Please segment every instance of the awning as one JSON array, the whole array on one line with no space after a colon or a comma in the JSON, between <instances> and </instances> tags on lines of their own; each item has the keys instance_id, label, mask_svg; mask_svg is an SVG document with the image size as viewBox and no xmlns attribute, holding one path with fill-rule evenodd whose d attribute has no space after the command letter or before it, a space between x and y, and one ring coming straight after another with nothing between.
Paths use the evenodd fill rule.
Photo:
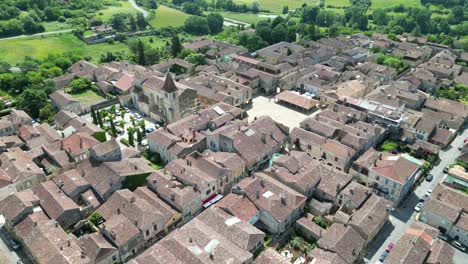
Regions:
<instances>
[{"instance_id":1,"label":"awning","mask_svg":"<svg viewBox=\"0 0 468 264\"><path fill-rule=\"evenodd\" d=\"M219 194L214 194L207 199L205 201L203 205L204 208L208 208L209 207L213 204L214 204L223 198L223 195Z\"/></svg>"}]
</instances>

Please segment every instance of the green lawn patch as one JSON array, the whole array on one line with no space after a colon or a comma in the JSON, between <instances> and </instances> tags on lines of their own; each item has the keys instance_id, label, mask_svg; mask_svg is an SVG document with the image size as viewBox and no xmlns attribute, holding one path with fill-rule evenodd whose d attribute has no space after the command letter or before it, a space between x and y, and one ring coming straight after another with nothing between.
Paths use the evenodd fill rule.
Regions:
<instances>
[{"instance_id":1,"label":"green lawn patch","mask_svg":"<svg viewBox=\"0 0 468 264\"><path fill-rule=\"evenodd\" d=\"M398 143L394 141L390 140L385 140L381 145L379 149L381 151L391 151L397 148L398 147Z\"/></svg>"},{"instance_id":2,"label":"green lawn patch","mask_svg":"<svg viewBox=\"0 0 468 264\"><path fill-rule=\"evenodd\" d=\"M261 10L268 10L273 13L277 14L281 14L284 6L288 6L290 10L295 9L300 7L305 3L310 6L316 5L318 2L318 0L307 0L309 1L303 0L235 0L233 1L237 3L241 3L245 4L250 7L254 1L258 2ZM328 3L328 0L325 2Z\"/></svg>"},{"instance_id":3,"label":"green lawn patch","mask_svg":"<svg viewBox=\"0 0 468 264\"><path fill-rule=\"evenodd\" d=\"M77 94L70 94L72 97L84 104L91 105L92 105L105 100L105 99L94 91L92 90L87 90L87 91Z\"/></svg>"},{"instance_id":4,"label":"green lawn patch","mask_svg":"<svg viewBox=\"0 0 468 264\"><path fill-rule=\"evenodd\" d=\"M99 10L96 14L96 18L102 19L104 21L110 21L110 20L114 14L122 13L129 14L136 14L138 11L132 7L130 3L127 1L120 1L114 6L110 6L105 9L101 10Z\"/></svg>"},{"instance_id":5,"label":"green lawn patch","mask_svg":"<svg viewBox=\"0 0 468 264\"><path fill-rule=\"evenodd\" d=\"M150 161L150 166L157 170L162 169L164 166L163 162L161 159L159 154L154 152L152 152L148 149L145 150L141 152L142 157L143 157L149 161Z\"/></svg>"},{"instance_id":6,"label":"green lawn patch","mask_svg":"<svg viewBox=\"0 0 468 264\"><path fill-rule=\"evenodd\" d=\"M53 21L51 22L46 22L42 23L45 28L45 32L57 31L62 30L71 29L72 27L72 26L66 23L62 23L57 21Z\"/></svg>"},{"instance_id":7,"label":"green lawn patch","mask_svg":"<svg viewBox=\"0 0 468 264\"><path fill-rule=\"evenodd\" d=\"M167 27L171 26L176 27L181 26L183 25L185 21L190 15L183 12L179 10L168 7L167 6L159 5L154 18L149 21L149 24L154 27L157 28Z\"/></svg>"},{"instance_id":8,"label":"green lawn patch","mask_svg":"<svg viewBox=\"0 0 468 264\"><path fill-rule=\"evenodd\" d=\"M70 52L74 52L79 55L92 57L91 58L93 62L98 62L101 54L107 52L128 52L128 48L125 44L117 42L111 45L106 43L91 45L86 44L71 33L63 33L63 34L51 36L36 36L13 39L0 40L0 58L5 61L13 65L23 60L25 56L28 56L41 59L47 57L48 54Z\"/></svg>"},{"instance_id":9,"label":"green lawn patch","mask_svg":"<svg viewBox=\"0 0 468 264\"><path fill-rule=\"evenodd\" d=\"M143 174L131 176L126 177L123 183L123 187L125 190L125 188L130 190L133 191L137 188L142 186L145 185L146 181L146 178L152 173L145 173Z\"/></svg>"}]
</instances>

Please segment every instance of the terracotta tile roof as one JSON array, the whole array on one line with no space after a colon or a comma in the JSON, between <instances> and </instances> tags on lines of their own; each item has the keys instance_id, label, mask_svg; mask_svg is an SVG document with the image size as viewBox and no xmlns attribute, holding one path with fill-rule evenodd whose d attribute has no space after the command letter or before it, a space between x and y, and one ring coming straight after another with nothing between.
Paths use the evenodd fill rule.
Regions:
<instances>
[{"instance_id":1,"label":"terracotta tile roof","mask_svg":"<svg viewBox=\"0 0 468 264\"><path fill-rule=\"evenodd\" d=\"M445 242L440 240L437 240L432 244L429 257L426 261L427 264L429 264L450 263L455 253L455 251L449 244Z\"/></svg>"},{"instance_id":2,"label":"terracotta tile roof","mask_svg":"<svg viewBox=\"0 0 468 264\"><path fill-rule=\"evenodd\" d=\"M415 171L419 169L419 165L410 161L404 157L398 156L392 156L394 157L389 157L385 159L378 159L374 165L371 169L380 174L398 182L404 184L408 179Z\"/></svg>"},{"instance_id":3,"label":"terracotta tile roof","mask_svg":"<svg viewBox=\"0 0 468 264\"><path fill-rule=\"evenodd\" d=\"M373 240L372 234L377 234L379 230L387 219L388 215L388 210L391 206L391 203L373 194L369 198L364 204L364 205L352 214L349 224L357 227L367 236L367 240Z\"/></svg>"},{"instance_id":4,"label":"terracotta tile roof","mask_svg":"<svg viewBox=\"0 0 468 264\"><path fill-rule=\"evenodd\" d=\"M28 189L10 195L4 199L0 201L0 213L4 216L6 221L12 224L16 224L17 221L21 219L17 218L22 214L26 212L32 212L33 207L39 205L40 200L33 192L32 190Z\"/></svg>"},{"instance_id":5,"label":"terracotta tile roof","mask_svg":"<svg viewBox=\"0 0 468 264\"><path fill-rule=\"evenodd\" d=\"M221 208L228 212L234 216L244 221L248 221L254 217L259 211L253 202L249 200L249 198L243 196L238 194L230 193L227 195L217 203L213 206Z\"/></svg>"},{"instance_id":6,"label":"terracotta tile roof","mask_svg":"<svg viewBox=\"0 0 468 264\"><path fill-rule=\"evenodd\" d=\"M283 184L269 176L262 173L256 173L254 177L245 178L238 185L246 194L251 201L258 207L269 213L279 222L283 222L294 211L305 205L306 197Z\"/></svg>"},{"instance_id":7,"label":"terracotta tile roof","mask_svg":"<svg viewBox=\"0 0 468 264\"><path fill-rule=\"evenodd\" d=\"M112 239L117 247L120 248L128 244L132 240L137 238L140 234L139 230L126 216L114 214L108 219L106 219L105 223L100 226L101 228L106 230L112 237Z\"/></svg>"},{"instance_id":8,"label":"terracotta tile roof","mask_svg":"<svg viewBox=\"0 0 468 264\"><path fill-rule=\"evenodd\" d=\"M325 231L321 239L318 240L318 245L320 248L329 250L338 254L349 263L353 263L357 258L364 247L366 242L355 229L350 226L346 226L342 224L335 223Z\"/></svg>"},{"instance_id":9,"label":"terracotta tile roof","mask_svg":"<svg viewBox=\"0 0 468 264\"><path fill-rule=\"evenodd\" d=\"M76 239L73 234L69 235L53 220L47 220L47 217L42 212L38 212L28 216L28 217L16 226L14 227L16 235L21 239L23 243L34 258L39 264L86 264L90 263L90 258L82 253L80 247L75 243Z\"/></svg>"},{"instance_id":10,"label":"terracotta tile roof","mask_svg":"<svg viewBox=\"0 0 468 264\"><path fill-rule=\"evenodd\" d=\"M347 264L347 262L338 254L334 252L324 250L318 247L316 247L307 254L313 258L313 263L316 264Z\"/></svg>"},{"instance_id":11,"label":"terracotta tile roof","mask_svg":"<svg viewBox=\"0 0 468 264\"><path fill-rule=\"evenodd\" d=\"M430 250L430 241L427 240L432 240L428 235L421 231L417 232L410 231L412 232L406 232L398 241L392 250L386 258L385 263L394 264L408 263L417 264L423 264L428 255Z\"/></svg>"},{"instance_id":12,"label":"terracotta tile roof","mask_svg":"<svg viewBox=\"0 0 468 264\"><path fill-rule=\"evenodd\" d=\"M124 74L114 85L116 88L123 92L124 92L128 91L132 86L133 88L133 83L135 79L134 76L128 74Z\"/></svg>"},{"instance_id":13,"label":"terracotta tile roof","mask_svg":"<svg viewBox=\"0 0 468 264\"><path fill-rule=\"evenodd\" d=\"M278 252L273 249L268 247L268 248L264 250L259 254L255 260L255 264L273 264L271 263L280 264L289 264L290 262L285 257L281 256Z\"/></svg>"},{"instance_id":14,"label":"terracotta tile roof","mask_svg":"<svg viewBox=\"0 0 468 264\"><path fill-rule=\"evenodd\" d=\"M82 248L84 252L89 258L92 263L99 263L104 260L114 255L118 255L118 250L107 241L101 234L97 233L93 233L89 234L84 234L76 243Z\"/></svg>"}]
</instances>

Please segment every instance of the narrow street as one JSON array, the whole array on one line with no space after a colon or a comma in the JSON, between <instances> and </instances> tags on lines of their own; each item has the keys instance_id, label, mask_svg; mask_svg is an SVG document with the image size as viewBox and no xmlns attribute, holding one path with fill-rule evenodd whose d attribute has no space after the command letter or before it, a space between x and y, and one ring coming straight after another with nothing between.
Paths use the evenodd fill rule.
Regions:
<instances>
[{"instance_id":1,"label":"narrow street","mask_svg":"<svg viewBox=\"0 0 468 264\"><path fill-rule=\"evenodd\" d=\"M367 254L365 261L372 264L377 263L380 256L390 242L396 243L404 233L407 228L415 221L416 211L415 213L414 208L419 201L419 199L423 197L425 192L429 189L433 190L437 184L443 181L445 175L443 172L443 168L453 163L455 159L460 153L458 147L463 144L464 139L468 137L468 129L465 129L463 133L457 137L447 149L441 151L439 155L441 160L439 164L432 169L430 173L433 174L434 178L431 182L423 181L421 185L415 189L415 190L400 207L395 209L395 211L391 213L389 222L383 227ZM461 259L461 256L468 257L468 254L462 252L456 249L455 259ZM455 264L460 264L462 263L455 262Z\"/></svg>"},{"instance_id":2,"label":"narrow street","mask_svg":"<svg viewBox=\"0 0 468 264\"><path fill-rule=\"evenodd\" d=\"M136 0L128 0L129 2L132 6L134 8L140 12L142 13L145 18L148 17L149 14L150 13L139 6L138 5L135 1Z\"/></svg>"}]
</instances>

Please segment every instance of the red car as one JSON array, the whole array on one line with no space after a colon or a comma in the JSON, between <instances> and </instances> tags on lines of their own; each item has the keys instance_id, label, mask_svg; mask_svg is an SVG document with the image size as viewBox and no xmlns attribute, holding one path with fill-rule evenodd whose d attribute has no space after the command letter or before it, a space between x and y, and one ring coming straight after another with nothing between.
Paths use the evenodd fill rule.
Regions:
<instances>
[{"instance_id":1,"label":"red car","mask_svg":"<svg viewBox=\"0 0 468 264\"><path fill-rule=\"evenodd\" d=\"M390 242L385 250L388 252L390 252L395 245L393 242Z\"/></svg>"}]
</instances>

